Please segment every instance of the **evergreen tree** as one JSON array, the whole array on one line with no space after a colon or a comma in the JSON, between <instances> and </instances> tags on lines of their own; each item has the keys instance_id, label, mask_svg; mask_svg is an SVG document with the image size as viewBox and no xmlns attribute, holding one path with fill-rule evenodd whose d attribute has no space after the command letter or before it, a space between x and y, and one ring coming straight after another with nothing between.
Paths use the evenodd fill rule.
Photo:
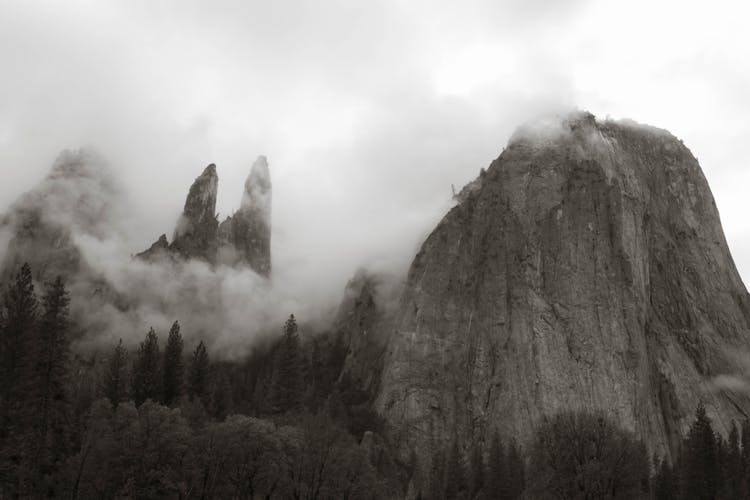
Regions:
<instances>
[{"instance_id":1,"label":"evergreen tree","mask_svg":"<svg viewBox=\"0 0 750 500\"><path fill-rule=\"evenodd\" d=\"M725 483L724 488L727 498L742 498L743 494L742 489L743 470L742 465L742 452L740 448L739 435L739 431L736 422L732 421L732 427L728 438L725 462Z\"/></svg>"},{"instance_id":2,"label":"evergreen tree","mask_svg":"<svg viewBox=\"0 0 750 500\"><path fill-rule=\"evenodd\" d=\"M28 467L34 481L28 486L37 495L43 495L50 491L54 493L54 485L51 484L68 451L68 439L69 401L67 393L68 331L69 295L60 276L54 282L48 285L43 300L44 310L28 364L30 368L29 381L26 397L26 420L29 425Z\"/></svg>"},{"instance_id":3,"label":"evergreen tree","mask_svg":"<svg viewBox=\"0 0 750 500\"><path fill-rule=\"evenodd\" d=\"M128 400L127 367L127 353L124 347L121 338L118 344L114 349L111 357L109 361L108 369L104 381L104 394L115 408L122 402Z\"/></svg>"},{"instance_id":4,"label":"evergreen tree","mask_svg":"<svg viewBox=\"0 0 750 500\"><path fill-rule=\"evenodd\" d=\"M225 369L219 369L214 377L211 404L211 413L213 417L222 422L233 410L233 393L231 383Z\"/></svg>"},{"instance_id":5,"label":"evergreen tree","mask_svg":"<svg viewBox=\"0 0 750 500\"><path fill-rule=\"evenodd\" d=\"M740 497L742 498L746 498L750 497L750 419L745 418L741 425L741 471L742 469L741 477L742 479L740 483L741 492Z\"/></svg>"},{"instance_id":6,"label":"evergreen tree","mask_svg":"<svg viewBox=\"0 0 750 500\"><path fill-rule=\"evenodd\" d=\"M635 438L634 434L618 427L603 414L565 411L543 422L536 432L530 456L530 477L534 479L527 489L526 495L535 498L545 498L552 496L559 498L643 498L648 491L649 469L649 458L644 445ZM509 470L520 469L520 459L514 459L512 450L509 455L517 465L509 465ZM516 496L519 488L517 484L511 486L511 494ZM519 472L510 472L515 476Z\"/></svg>"},{"instance_id":7,"label":"evergreen tree","mask_svg":"<svg viewBox=\"0 0 750 500\"><path fill-rule=\"evenodd\" d=\"M209 374L210 364L207 351L203 341L200 341L193 353L190 363L188 377L188 394L191 399L197 398L203 403L204 407L208 405L209 387Z\"/></svg>"},{"instance_id":8,"label":"evergreen tree","mask_svg":"<svg viewBox=\"0 0 750 500\"><path fill-rule=\"evenodd\" d=\"M33 358L30 352L36 341L38 299L35 294L31 271L29 264L23 264L2 296L2 323L0 331L0 498L16 498L20 493L21 477L23 470L22 464L28 455L24 442L26 432L32 424L26 420L27 401L29 385L29 369L28 362Z\"/></svg>"},{"instance_id":9,"label":"evergreen tree","mask_svg":"<svg viewBox=\"0 0 750 500\"><path fill-rule=\"evenodd\" d=\"M25 369L23 365L28 356L27 352L34 336L37 318L38 301L35 294L31 271L29 264L24 264L16 275L3 297L4 319L0 339L0 402L5 403L0 406L7 411L16 406L22 398L23 389L22 385ZM1 429L7 429L7 422L0 422ZM4 415L7 419L10 415Z\"/></svg>"},{"instance_id":10,"label":"evergreen tree","mask_svg":"<svg viewBox=\"0 0 750 500\"><path fill-rule=\"evenodd\" d=\"M302 399L303 388L302 383L302 366L296 320L293 313L285 323L283 337L277 353L273 395L275 411L282 413L299 409Z\"/></svg>"},{"instance_id":11,"label":"evergreen tree","mask_svg":"<svg viewBox=\"0 0 750 500\"><path fill-rule=\"evenodd\" d=\"M311 375L312 389L308 403L308 407L313 411L317 411L326 394L325 381L325 368L320 346L320 339L314 339L313 344L310 364L311 366Z\"/></svg>"},{"instance_id":12,"label":"evergreen tree","mask_svg":"<svg viewBox=\"0 0 750 500\"><path fill-rule=\"evenodd\" d=\"M176 402L182 394L184 373L183 352L183 341L180 331L179 323L175 321L170 330L166 346L164 351L163 368L163 404L169 406Z\"/></svg>"},{"instance_id":13,"label":"evergreen tree","mask_svg":"<svg viewBox=\"0 0 750 500\"><path fill-rule=\"evenodd\" d=\"M685 482L685 494L687 499L706 500L711 500L716 497L719 486L719 472L716 439L704 406L700 404L696 410L695 420L689 431L685 444L685 470L683 474Z\"/></svg>"},{"instance_id":14,"label":"evergreen tree","mask_svg":"<svg viewBox=\"0 0 750 500\"><path fill-rule=\"evenodd\" d=\"M508 485L509 481L505 450L499 434L495 432L492 439L488 456L487 473L485 480L485 492L487 498L496 499L506 499L509 495Z\"/></svg>"},{"instance_id":15,"label":"evergreen tree","mask_svg":"<svg viewBox=\"0 0 750 500\"><path fill-rule=\"evenodd\" d=\"M466 476L461 454L457 440L454 440L447 458L445 474L446 478L445 493L446 500L454 500L463 497L467 490L466 480Z\"/></svg>"},{"instance_id":16,"label":"evergreen tree","mask_svg":"<svg viewBox=\"0 0 750 500\"><path fill-rule=\"evenodd\" d=\"M24 444L26 431L31 424L25 417L26 403L29 386L29 369L30 351L35 342L38 302L34 289L31 270L28 264L24 264L15 275L2 297L2 323L0 327L0 498L16 498L21 492L22 474L23 470L22 463L28 455Z\"/></svg>"},{"instance_id":17,"label":"evergreen tree","mask_svg":"<svg viewBox=\"0 0 750 500\"><path fill-rule=\"evenodd\" d=\"M158 342L158 338L152 327L148 333L145 339L140 345L136 361L133 368L132 379L132 388L131 392L135 403L139 405L149 399L153 401L159 401L161 394L160 363L160 352Z\"/></svg>"}]
</instances>

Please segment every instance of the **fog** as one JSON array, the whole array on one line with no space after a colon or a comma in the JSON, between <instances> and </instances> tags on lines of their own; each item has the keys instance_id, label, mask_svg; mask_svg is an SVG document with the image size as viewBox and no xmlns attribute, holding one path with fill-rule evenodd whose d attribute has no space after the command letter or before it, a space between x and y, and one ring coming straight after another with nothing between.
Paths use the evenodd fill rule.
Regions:
<instances>
[{"instance_id":1,"label":"fog","mask_svg":"<svg viewBox=\"0 0 750 500\"><path fill-rule=\"evenodd\" d=\"M219 176L218 210L222 218L239 206L243 183L257 154L268 156L274 190L272 252L275 279L289 289L278 302L309 313L336 307L346 282L362 265L397 275L405 270L423 238L450 206L451 184L459 189L497 156L518 124L549 111L571 108L587 109L599 117L628 118L667 129L686 142L702 164L717 199L730 246L742 275L750 279L750 220L745 215L745 186L750 185L750 148L744 147L750 105L750 36L743 25L748 13L741 2L596 2L488 1L451 2L387 0L382 2L230 1L98 2L88 0L62 2L7 0L0 5L0 175L0 212L44 177L60 150L84 146L96 149L107 159L122 189L127 222L118 233L118 256L134 254L148 247L162 233L171 234L190 185L208 163L216 163ZM111 242L88 241L91 253L112 256ZM232 276L232 286L252 290L252 285ZM105 264L113 276L118 267Z\"/></svg>"}]
</instances>

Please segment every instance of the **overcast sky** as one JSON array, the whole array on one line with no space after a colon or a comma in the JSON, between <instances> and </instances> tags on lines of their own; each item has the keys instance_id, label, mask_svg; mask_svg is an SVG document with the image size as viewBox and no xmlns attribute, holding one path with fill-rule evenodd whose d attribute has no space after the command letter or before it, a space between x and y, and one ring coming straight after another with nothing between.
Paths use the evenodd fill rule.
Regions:
<instances>
[{"instance_id":1,"label":"overcast sky","mask_svg":"<svg viewBox=\"0 0 750 500\"><path fill-rule=\"evenodd\" d=\"M91 145L107 157L121 178L134 205L132 251L140 251L164 232L170 235L190 184L208 163L216 162L220 178L219 211L225 215L239 205L243 180L257 154L268 155L274 186L274 256L276 268L299 274L302 284L313 287L323 280L338 287L359 264L402 265L449 205L451 184L462 186L499 154L516 125L543 112L565 107L586 109L601 117L627 118L669 129L688 145L701 162L717 199L732 252L747 283L750 278L750 221L746 203L750 180L750 33L745 2L635 1L473 1L397 0L375 1L206 1L0 0L0 210L40 180L60 149Z\"/></svg>"}]
</instances>

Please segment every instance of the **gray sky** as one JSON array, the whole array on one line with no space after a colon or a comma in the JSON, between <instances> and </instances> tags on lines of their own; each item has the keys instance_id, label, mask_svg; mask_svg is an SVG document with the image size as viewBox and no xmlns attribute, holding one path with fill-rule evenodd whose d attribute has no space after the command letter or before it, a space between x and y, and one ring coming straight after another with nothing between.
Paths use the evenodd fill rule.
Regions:
<instances>
[{"instance_id":1,"label":"gray sky","mask_svg":"<svg viewBox=\"0 0 750 500\"><path fill-rule=\"evenodd\" d=\"M274 186L274 266L305 289L339 289L357 266L363 263L390 269L406 266L419 242L448 208L451 183L460 188L500 153L515 125L550 109L574 106L604 117L623 117L669 129L689 146L703 166L719 205L731 250L746 281L750 276L750 224L745 201L750 179L748 138L750 105L750 39L744 2L636 1L437 1L433 0L337 1L200 1L2 0L0 7L0 210L40 180L61 148L93 146L109 159L125 186L132 205L130 252L145 248L163 232L170 234L191 182L209 162L216 162L220 178L219 211L224 215L239 206L243 182L256 155L268 155Z\"/></svg>"}]
</instances>

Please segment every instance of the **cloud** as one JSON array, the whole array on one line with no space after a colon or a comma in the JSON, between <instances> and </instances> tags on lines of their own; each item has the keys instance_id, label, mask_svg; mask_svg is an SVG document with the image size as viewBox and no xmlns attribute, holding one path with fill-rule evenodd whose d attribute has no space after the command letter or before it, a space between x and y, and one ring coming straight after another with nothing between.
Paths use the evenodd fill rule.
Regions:
<instances>
[{"instance_id":1,"label":"cloud","mask_svg":"<svg viewBox=\"0 0 750 500\"><path fill-rule=\"evenodd\" d=\"M63 2L10 0L0 5L0 52L4 78L0 80L0 211L39 181L61 149L91 145L103 154L119 178L128 222L117 237L125 255L144 250L160 233L171 233L192 180L209 163L216 163L220 177L218 209L222 216L239 206L243 182L256 155L268 155L274 189L272 252L276 279L296 290L289 306L308 311L338 302L348 279L360 265L376 266L397 275L408 266L420 242L450 205L451 183L459 189L499 154L517 125L547 111L572 107L667 128L686 143L701 161L722 212L727 236L742 274L750 274L750 255L739 251L750 245L750 222L745 216L742 182L750 156L743 133L750 106L745 90L750 82L750 36L741 24L747 16L741 4L720 1L709 6L669 0L656 6L644 0L626 3L579 1L554 2L477 0L459 3L426 0L369 2L239 1L94 2L90 0ZM229 277L216 287L254 288L241 277Z\"/></svg>"},{"instance_id":2,"label":"cloud","mask_svg":"<svg viewBox=\"0 0 750 500\"><path fill-rule=\"evenodd\" d=\"M195 260L177 263L133 260L123 253L121 244L115 240L100 240L83 234L74 238L88 263L100 273L107 285L105 301L85 300L86 293L90 294L90 283L83 283L73 287L75 316L82 321L88 333L78 342L90 346L109 346L121 337L126 344L133 346L141 340L151 326L164 335L173 321L179 320L187 343L192 346L202 339L214 354L227 358L239 358L262 337L279 332L285 318L292 312L302 318L306 334L317 331L328 324L332 316L322 303L299 295L292 284L277 280L269 282L248 269L237 269L222 265L213 268L204 262Z\"/></svg>"}]
</instances>

